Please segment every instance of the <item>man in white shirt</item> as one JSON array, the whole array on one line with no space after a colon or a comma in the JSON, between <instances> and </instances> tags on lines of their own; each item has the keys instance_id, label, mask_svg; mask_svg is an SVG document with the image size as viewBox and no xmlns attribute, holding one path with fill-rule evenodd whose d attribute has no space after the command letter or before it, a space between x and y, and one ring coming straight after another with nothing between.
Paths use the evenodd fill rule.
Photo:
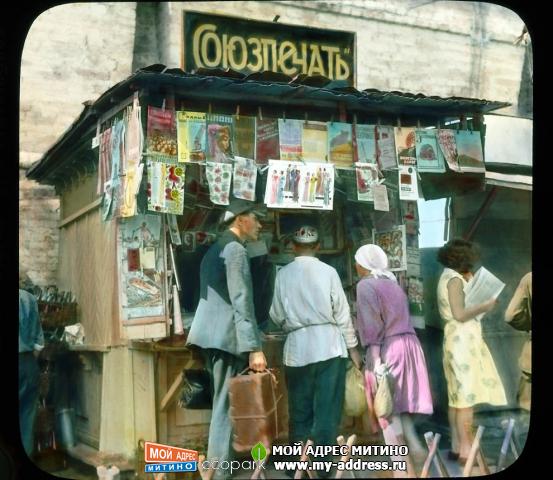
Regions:
<instances>
[{"instance_id":1,"label":"man in white shirt","mask_svg":"<svg viewBox=\"0 0 553 480\"><path fill-rule=\"evenodd\" d=\"M310 439L317 445L335 445L342 412L345 386L346 359L349 353L357 368L361 367L361 357L355 347L358 343L352 323L349 306L337 270L315 258L319 246L317 230L310 226L302 226L293 236L294 261L281 269L276 276L274 295L269 317L288 334L284 347L284 360L289 400L289 444Z\"/></svg>"}]
</instances>

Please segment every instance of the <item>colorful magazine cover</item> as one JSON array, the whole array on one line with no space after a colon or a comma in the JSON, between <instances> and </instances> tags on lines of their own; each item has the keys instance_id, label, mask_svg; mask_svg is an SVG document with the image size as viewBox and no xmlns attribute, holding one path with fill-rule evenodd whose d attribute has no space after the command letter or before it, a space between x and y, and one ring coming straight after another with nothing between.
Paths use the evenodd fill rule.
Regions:
<instances>
[{"instance_id":1,"label":"colorful magazine cover","mask_svg":"<svg viewBox=\"0 0 553 480\"><path fill-rule=\"evenodd\" d=\"M376 125L362 124L356 124L353 129L354 133L354 142L355 146L354 153L356 162L376 164L377 162L377 143L376 141L377 129Z\"/></svg>"},{"instance_id":2,"label":"colorful magazine cover","mask_svg":"<svg viewBox=\"0 0 553 480\"><path fill-rule=\"evenodd\" d=\"M388 258L389 266L389 271L403 271L407 269L407 261L406 246L405 229L404 225L399 225L387 230L378 232L373 228L373 243L380 246L385 252Z\"/></svg>"},{"instance_id":3,"label":"colorful magazine cover","mask_svg":"<svg viewBox=\"0 0 553 480\"><path fill-rule=\"evenodd\" d=\"M457 161L457 154L456 139L455 130L449 129L438 129L437 134L438 143L446 161L449 167L452 171L459 172L461 171Z\"/></svg>"},{"instance_id":4,"label":"colorful magazine cover","mask_svg":"<svg viewBox=\"0 0 553 480\"><path fill-rule=\"evenodd\" d=\"M148 171L147 194L148 210L163 213L182 215L184 206L184 195L185 171L183 166L154 161L148 161Z\"/></svg>"},{"instance_id":5,"label":"colorful magazine cover","mask_svg":"<svg viewBox=\"0 0 553 480\"><path fill-rule=\"evenodd\" d=\"M379 165L381 170L385 170L394 169L398 166L395 146L394 133L393 127L385 126L377 126L376 134L377 150L377 162Z\"/></svg>"},{"instance_id":6,"label":"colorful magazine cover","mask_svg":"<svg viewBox=\"0 0 553 480\"><path fill-rule=\"evenodd\" d=\"M441 173L445 172L445 163L442 152L438 145L438 140L436 136L436 130L434 129L429 130L417 129L416 132L416 146L417 168L419 172L426 172Z\"/></svg>"},{"instance_id":7,"label":"colorful magazine cover","mask_svg":"<svg viewBox=\"0 0 553 480\"><path fill-rule=\"evenodd\" d=\"M303 125L302 134L302 157L305 162L327 162L327 126L326 122L310 121L305 121Z\"/></svg>"},{"instance_id":8,"label":"colorful magazine cover","mask_svg":"<svg viewBox=\"0 0 553 480\"><path fill-rule=\"evenodd\" d=\"M302 135L303 121L294 119L278 119L278 125L280 149L280 159L287 161L297 161L301 159L302 155Z\"/></svg>"},{"instance_id":9,"label":"colorful magazine cover","mask_svg":"<svg viewBox=\"0 0 553 480\"><path fill-rule=\"evenodd\" d=\"M478 131L473 131L461 130L456 132L455 137L457 152L457 160L459 167L462 172L469 172L484 173L485 169L480 132Z\"/></svg>"},{"instance_id":10,"label":"colorful magazine cover","mask_svg":"<svg viewBox=\"0 0 553 480\"><path fill-rule=\"evenodd\" d=\"M258 165L266 165L269 159L280 159L279 134L278 121L275 119L265 118L267 119L256 119L256 154L255 158Z\"/></svg>"},{"instance_id":11,"label":"colorful magazine cover","mask_svg":"<svg viewBox=\"0 0 553 480\"><path fill-rule=\"evenodd\" d=\"M338 167L351 167L353 164L353 149L352 126L351 124L340 122L327 122L328 138L328 161Z\"/></svg>"},{"instance_id":12,"label":"colorful magazine cover","mask_svg":"<svg viewBox=\"0 0 553 480\"><path fill-rule=\"evenodd\" d=\"M396 149L398 161L398 165L409 165L413 166L416 165L416 146L415 141L416 139L415 128L411 127L394 127L394 132Z\"/></svg>"},{"instance_id":13,"label":"colorful magazine cover","mask_svg":"<svg viewBox=\"0 0 553 480\"><path fill-rule=\"evenodd\" d=\"M400 202L403 221L406 229L406 234L408 238L408 246L413 246L415 245L410 245L409 236L413 235L418 237L419 229L419 223L418 208L417 201L404 201Z\"/></svg>"},{"instance_id":14,"label":"colorful magazine cover","mask_svg":"<svg viewBox=\"0 0 553 480\"><path fill-rule=\"evenodd\" d=\"M151 106L148 106L147 131L147 154L157 157L165 157L163 161L173 162L177 160L177 142L176 119L174 110L164 109Z\"/></svg>"},{"instance_id":15,"label":"colorful magazine cover","mask_svg":"<svg viewBox=\"0 0 553 480\"><path fill-rule=\"evenodd\" d=\"M203 162L206 158L206 114L201 112L179 111L177 113L178 162Z\"/></svg>"},{"instance_id":16,"label":"colorful magazine cover","mask_svg":"<svg viewBox=\"0 0 553 480\"><path fill-rule=\"evenodd\" d=\"M270 160L264 202L269 208L287 208L332 210L334 187L334 166L326 163L285 162L281 160Z\"/></svg>"},{"instance_id":17,"label":"colorful magazine cover","mask_svg":"<svg viewBox=\"0 0 553 480\"><path fill-rule=\"evenodd\" d=\"M234 115L234 154L243 157L253 159L255 155L256 125L256 117L240 115Z\"/></svg>"},{"instance_id":18,"label":"colorful magazine cover","mask_svg":"<svg viewBox=\"0 0 553 480\"><path fill-rule=\"evenodd\" d=\"M217 114L210 114L206 114L207 134L207 160L211 162L222 163L231 163L234 157L233 132L233 118L231 115Z\"/></svg>"}]
</instances>

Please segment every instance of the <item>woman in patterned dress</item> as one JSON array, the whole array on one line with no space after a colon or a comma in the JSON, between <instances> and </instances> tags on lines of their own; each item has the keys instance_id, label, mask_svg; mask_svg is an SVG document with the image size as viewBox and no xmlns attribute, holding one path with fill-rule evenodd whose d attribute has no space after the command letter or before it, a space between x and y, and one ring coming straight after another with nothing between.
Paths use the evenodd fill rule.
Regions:
<instances>
[{"instance_id":1,"label":"woman in patterned dress","mask_svg":"<svg viewBox=\"0 0 553 480\"><path fill-rule=\"evenodd\" d=\"M470 454L471 440L465 425L472 425L474 405L484 403L495 405L506 405L505 392L489 349L483 339L481 322L475 318L479 314L488 312L494 308L496 301L492 298L479 305L467 307L464 302L464 288L472 277L472 270L479 258L478 250L473 243L458 238L450 241L438 251L438 261L445 267L438 282L437 296L440 315L444 321L444 352L443 363L448 392L448 415L451 432L451 447L450 458L458 458L462 464Z\"/></svg>"}]
</instances>

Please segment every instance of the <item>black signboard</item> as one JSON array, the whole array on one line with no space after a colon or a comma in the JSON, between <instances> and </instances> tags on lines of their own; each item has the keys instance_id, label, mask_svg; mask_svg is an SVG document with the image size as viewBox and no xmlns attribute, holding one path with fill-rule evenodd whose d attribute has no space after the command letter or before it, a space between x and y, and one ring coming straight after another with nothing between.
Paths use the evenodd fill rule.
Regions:
<instances>
[{"instance_id":1,"label":"black signboard","mask_svg":"<svg viewBox=\"0 0 553 480\"><path fill-rule=\"evenodd\" d=\"M287 25L274 22L258 22L235 17L214 15L185 11L183 21L183 69L189 73L201 68L232 69L246 74L263 71L272 71L294 76L299 74L320 75L336 80L346 80L350 86L355 86L355 33L335 30L330 30Z\"/></svg>"}]
</instances>

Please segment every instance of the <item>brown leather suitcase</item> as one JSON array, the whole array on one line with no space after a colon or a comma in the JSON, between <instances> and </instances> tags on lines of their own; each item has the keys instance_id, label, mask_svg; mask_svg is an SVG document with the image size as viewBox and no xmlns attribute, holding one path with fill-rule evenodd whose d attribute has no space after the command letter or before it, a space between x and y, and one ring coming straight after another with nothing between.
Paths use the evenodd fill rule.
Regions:
<instances>
[{"instance_id":1,"label":"brown leather suitcase","mask_svg":"<svg viewBox=\"0 0 553 480\"><path fill-rule=\"evenodd\" d=\"M277 380L273 371L268 370L260 373L250 372L233 377L230 381L229 388L230 416L233 428L233 447L236 452L248 452L260 441L265 447L269 448L281 433L282 422L279 418L279 403L282 397L278 390Z\"/></svg>"}]
</instances>

